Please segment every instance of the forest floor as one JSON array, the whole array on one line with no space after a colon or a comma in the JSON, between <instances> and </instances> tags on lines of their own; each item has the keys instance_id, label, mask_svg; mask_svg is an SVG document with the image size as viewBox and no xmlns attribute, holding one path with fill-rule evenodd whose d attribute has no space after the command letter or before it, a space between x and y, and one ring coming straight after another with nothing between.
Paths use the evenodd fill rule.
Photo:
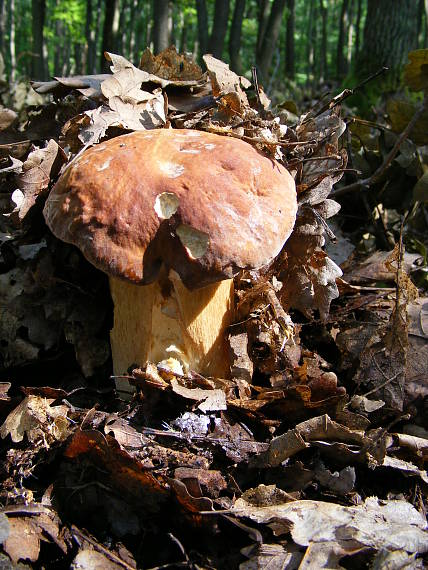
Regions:
<instances>
[{"instance_id":1,"label":"forest floor","mask_svg":"<svg viewBox=\"0 0 428 570\"><path fill-rule=\"evenodd\" d=\"M0 120L1 231L0 248L0 352L2 360L0 391L1 454L0 565L4 568L146 569L175 568L289 568L423 568L428 546L426 517L428 477L425 467L428 451L427 399L428 393L428 340L426 166L426 142L410 136L424 120L425 107L416 107L406 121L401 106L389 107L390 116L404 123L398 130L392 122L357 120L346 106L346 93L316 103L301 116L289 104L272 113L264 92L210 56L204 57L207 73L170 50L157 58L146 52L139 70L120 56L110 55L112 74L61 79L32 85L45 102L30 106L31 92L24 90L24 103L14 111L4 91ZM242 272L235 278L236 318L229 335L233 371L230 379L206 378L194 373L180 374L154 362L128 372L136 393L129 403L118 398L108 345L113 312L107 277L90 265L76 248L55 238L46 226L42 212L47 195L65 166L96 143L131 131L164 127L197 129L240 138L286 166L296 180L299 208L294 232L271 267L262 273ZM414 85L424 66L413 61L406 76Z\"/></svg>"}]
</instances>

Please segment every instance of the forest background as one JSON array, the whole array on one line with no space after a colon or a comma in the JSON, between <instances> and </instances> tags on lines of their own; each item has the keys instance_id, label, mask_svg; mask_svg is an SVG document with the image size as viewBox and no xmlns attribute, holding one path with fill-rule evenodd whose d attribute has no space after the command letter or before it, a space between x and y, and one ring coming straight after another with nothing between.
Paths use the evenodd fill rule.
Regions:
<instances>
[{"instance_id":1,"label":"forest background","mask_svg":"<svg viewBox=\"0 0 428 570\"><path fill-rule=\"evenodd\" d=\"M121 54L137 65L142 51L149 46L155 54L171 45L200 61L201 55L208 52L229 63L234 71L249 75L252 66L257 65L259 78L270 95L277 91L285 95L319 94L320 87L343 84L350 88L386 65L390 68L387 80L388 89L394 90L398 87L401 67L406 61L408 51L428 46L428 0L111 0L0 0L0 78L6 83L24 79L46 79L51 76L64 76L80 74L93 74L106 71L108 65L103 56L105 51Z\"/></svg>"}]
</instances>

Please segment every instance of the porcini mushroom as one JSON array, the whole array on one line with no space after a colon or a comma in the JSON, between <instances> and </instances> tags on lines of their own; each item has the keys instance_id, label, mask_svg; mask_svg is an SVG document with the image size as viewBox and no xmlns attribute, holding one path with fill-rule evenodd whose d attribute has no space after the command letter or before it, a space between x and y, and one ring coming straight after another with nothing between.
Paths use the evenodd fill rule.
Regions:
<instances>
[{"instance_id":1,"label":"porcini mushroom","mask_svg":"<svg viewBox=\"0 0 428 570\"><path fill-rule=\"evenodd\" d=\"M277 255L293 229L297 207L294 180L283 166L260 153L249 144L238 139L194 130L162 129L136 132L109 140L87 150L66 169L49 195L44 211L46 221L53 233L62 240L76 245L91 263L108 274L114 307L114 324L111 335L114 375L124 374L131 365L174 358L185 370L191 369L208 376L227 377L230 371L224 333L233 318L233 276L242 269L258 269L270 263ZM131 392L127 381L117 381L119 391Z\"/></svg>"}]
</instances>

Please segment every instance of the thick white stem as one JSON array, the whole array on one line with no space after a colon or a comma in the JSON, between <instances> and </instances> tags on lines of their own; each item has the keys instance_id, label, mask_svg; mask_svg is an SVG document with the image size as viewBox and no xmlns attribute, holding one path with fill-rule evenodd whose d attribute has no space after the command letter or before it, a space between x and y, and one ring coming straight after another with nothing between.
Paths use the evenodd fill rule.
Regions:
<instances>
[{"instance_id":1,"label":"thick white stem","mask_svg":"<svg viewBox=\"0 0 428 570\"><path fill-rule=\"evenodd\" d=\"M172 271L168 276L164 276L151 285L139 286L110 277L110 288L114 305L114 324L111 333L111 341L114 375L124 375L131 365L143 366L148 361L156 363L171 357L181 362L184 369L190 369L207 376L224 377L230 376L230 365L225 336L227 327L231 324L233 317L233 280L225 280L203 288L191 291L185 287L176 273ZM133 389L126 380L116 379L116 387L123 397L132 393Z\"/></svg>"}]
</instances>

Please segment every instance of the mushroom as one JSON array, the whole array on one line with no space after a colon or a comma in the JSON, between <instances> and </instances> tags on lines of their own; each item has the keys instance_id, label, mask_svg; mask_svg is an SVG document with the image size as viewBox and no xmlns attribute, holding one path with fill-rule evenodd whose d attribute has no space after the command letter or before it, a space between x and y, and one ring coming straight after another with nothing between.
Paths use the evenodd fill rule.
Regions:
<instances>
[{"instance_id":1,"label":"mushroom","mask_svg":"<svg viewBox=\"0 0 428 570\"><path fill-rule=\"evenodd\" d=\"M114 307L114 323L111 333L111 341L114 375L124 375L132 364L142 366L148 361L157 363L169 359L185 372L190 369L205 375L225 378L230 375L225 333L233 318L233 278L241 269L259 269L269 264L277 255L293 229L297 207L294 179L283 166L260 153L249 144L238 139L195 130L162 129L135 132L118 137L90 148L69 164L50 193L44 209L46 223L59 239L76 245L92 264L108 274ZM117 379L116 386L121 393L133 391L126 380Z\"/></svg>"}]
</instances>

